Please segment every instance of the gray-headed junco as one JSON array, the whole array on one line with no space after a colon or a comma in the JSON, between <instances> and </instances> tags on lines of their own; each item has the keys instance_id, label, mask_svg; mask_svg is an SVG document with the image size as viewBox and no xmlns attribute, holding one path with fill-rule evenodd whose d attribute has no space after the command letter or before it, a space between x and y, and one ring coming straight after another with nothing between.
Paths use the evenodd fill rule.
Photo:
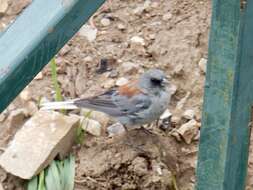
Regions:
<instances>
[{"instance_id":1,"label":"gray-headed junco","mask_svg":"<svg viewBox=\"0 0 253 190\"><path fill-rule=\"evenodd\" d=\"M103 112L115 118L122 124L129 129L133 126L138 125L149 123L159 118L160 115L164 112L167 107L170 100L170 94L168 86L168 81L163 71L156 69L151 69L141 75L139 79L131 82L127 84L114 89L109 90L106 92L97 96L92 97L83 99L77 99L68 101L60 102L56 102L46 103L42 104L42 110L55 109L67 109L86 108Z\"/></svg>"}]
</instances>

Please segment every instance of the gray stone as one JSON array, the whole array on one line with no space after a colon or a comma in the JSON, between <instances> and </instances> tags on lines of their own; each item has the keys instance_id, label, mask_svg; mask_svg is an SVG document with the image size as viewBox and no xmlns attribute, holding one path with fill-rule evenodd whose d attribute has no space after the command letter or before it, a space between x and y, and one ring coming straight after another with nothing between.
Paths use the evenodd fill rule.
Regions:
<instances>
[{"instance_id":1,"label":"gray stone","mask_svg":"<svg viewBox=\"0 0 253 190\"><path fill-rule=\"evenodd\" d=\"M101 136L102 132L102 127L100 123L98 121L82 117L84 118L82 119L81 123L83 130L84 130L91 134L95 136Z\"/></svg>"},{"instance_id":2,"label":"gray stone","mask_svg":"<svg viewBox=\"0 0 253 190\"><path fill-rule=\"evenodd\" d=\"M107 128L107 133L108 131L109 136L112 136L121 134L125 132L125 130L124 126L120 123L116 123L112 125Z\"/></svg>"},{"instance_id":3,"label":"gray stone","mask_svg":"<svg viewBox=\"0 0 253 190\"><path fill-rule=\"evenodd\" d=\"M6 150L0 157L0 165L8 172L14 175L24 179L31 179L34 175L38 174L41 170L48 166L52 161L58 154L63 158L73 145L76 134L76 129L79 123L79 118L69 117L64 115L57 112L50 111L38 111L32 118L27 121L24 125L16 134Z\"/></svg>"}]
</instances>

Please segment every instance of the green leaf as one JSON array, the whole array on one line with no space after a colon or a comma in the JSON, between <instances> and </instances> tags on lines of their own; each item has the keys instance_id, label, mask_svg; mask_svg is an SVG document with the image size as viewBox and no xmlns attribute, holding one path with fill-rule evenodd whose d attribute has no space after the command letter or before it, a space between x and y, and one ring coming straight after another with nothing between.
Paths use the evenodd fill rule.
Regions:
<instances>
[{"instance_id":1,"label":"green leaf","mask_svg":"<svg viewBox=\"0 0 253 190\"><path fill-rule=\"evenodd\" d=\"M56 95L55 99L57 100L55 101L63 101L63 96L62 98L61 90L60 86L58 82L57 67L56 62L54 57L50 62L51 72L51 77L53 85ZM65 114L65 110L61 110L62 113Z\"/></svg>"},{"instance_id":2,"label":"green leaf","mask_svg":"<svg viewBox=\"0 0 253 190\"><path fill-rule=\"evenodd\" d=\"M59 171L57 166L56 161L53 161L47 170L46 177L45 176L46 188L48 190L62 190L61 183L61 181Z\"/></svg>"},{"instance_id":3,"label":"green leaf","mask_svg":"<svg viewBox=\"0 0 253 190\"><path fill-rule=\"evenodd\" d=\"M76 131L76 135L75 142L78 144L83 144L85 133L85 132L82 128L82 123L79 123L81 124L77 127Z\"/></svg>"},{"instance_id":4,"label":"green leaf","mask_svg":"<svg viewBox=\"0 0 253 190\"><path fill-rule=\"evenodd\" d=\"M57 76L57 68L55 58L54 58L50 61L51 71L51 75L52 81L54 88L54 89L56 93L56 101L62 101L63 99L62 94L61 96L61 91L60 87L58 83Z\"/></svg>"},{"instance_id":5,"label":"green leaf","mask_svg":"<svg viewBox=\"0 0 253 190\"><path fill-rule=\"evenodd\" d=\"M64 176L63 181L64 187L63 185L63 190L73 190L74 188L75 169L75 159L73 155L70 155L69 158L64 160L64 170L63 172Z\"/></svg>"},{"instance_id":6,"label":"green leaf","mask_svg":"<svg viewBox=\"0 0 253 190\"><path fill-rule=\"evenodd\" d=\"M35 176L28 182L27 190L37 190L38 184L38 178L39 177Z\"/></svg>"},{"instance_id":7,"label":"green leaf","mask_svg":"<svg viewBox=\"0 0 253 190\"><path fill-rule=\"evenodd\" d=\"M46 190L45 183L45 171L43 170L39 175L39 181L38 190Z\"/></svg>"}]
</instances>

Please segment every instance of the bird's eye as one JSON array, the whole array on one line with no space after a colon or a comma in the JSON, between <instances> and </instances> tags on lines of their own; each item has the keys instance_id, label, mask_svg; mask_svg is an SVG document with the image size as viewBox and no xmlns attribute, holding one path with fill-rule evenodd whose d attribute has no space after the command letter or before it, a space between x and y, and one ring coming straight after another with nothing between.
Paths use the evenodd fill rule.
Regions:
<instances>
[{"instance_id":1,"label":"bird's eye","mask_svg":"<svg viewBox=\"0 0 253 190\"><path fill-rule=\"evenodd\" d=\"M162 79L155 78L151 78L151 80L152 84L156 86L160 86L162 82Z\"/></svg>"}]
</instances>

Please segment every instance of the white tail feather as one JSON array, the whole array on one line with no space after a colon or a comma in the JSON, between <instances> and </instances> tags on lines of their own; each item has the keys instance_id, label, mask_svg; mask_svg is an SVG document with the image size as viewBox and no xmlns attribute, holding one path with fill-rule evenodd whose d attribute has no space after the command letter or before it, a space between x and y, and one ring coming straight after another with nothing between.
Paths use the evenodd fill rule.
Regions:
<instances>
[{"instance_id":1,"label":"white tail feather","mask_svg":"<svg viewBox=\"0 0 253 190\"><path fill-rule=\"evenodd\" d=\"M72 100L68 101L56 102L52 102L42 103L41 106L41 110L57 110L62 109L67 110L78 109L78 108L75 104L74 106L74 101Z\"/></svg>"}]
</instances>

